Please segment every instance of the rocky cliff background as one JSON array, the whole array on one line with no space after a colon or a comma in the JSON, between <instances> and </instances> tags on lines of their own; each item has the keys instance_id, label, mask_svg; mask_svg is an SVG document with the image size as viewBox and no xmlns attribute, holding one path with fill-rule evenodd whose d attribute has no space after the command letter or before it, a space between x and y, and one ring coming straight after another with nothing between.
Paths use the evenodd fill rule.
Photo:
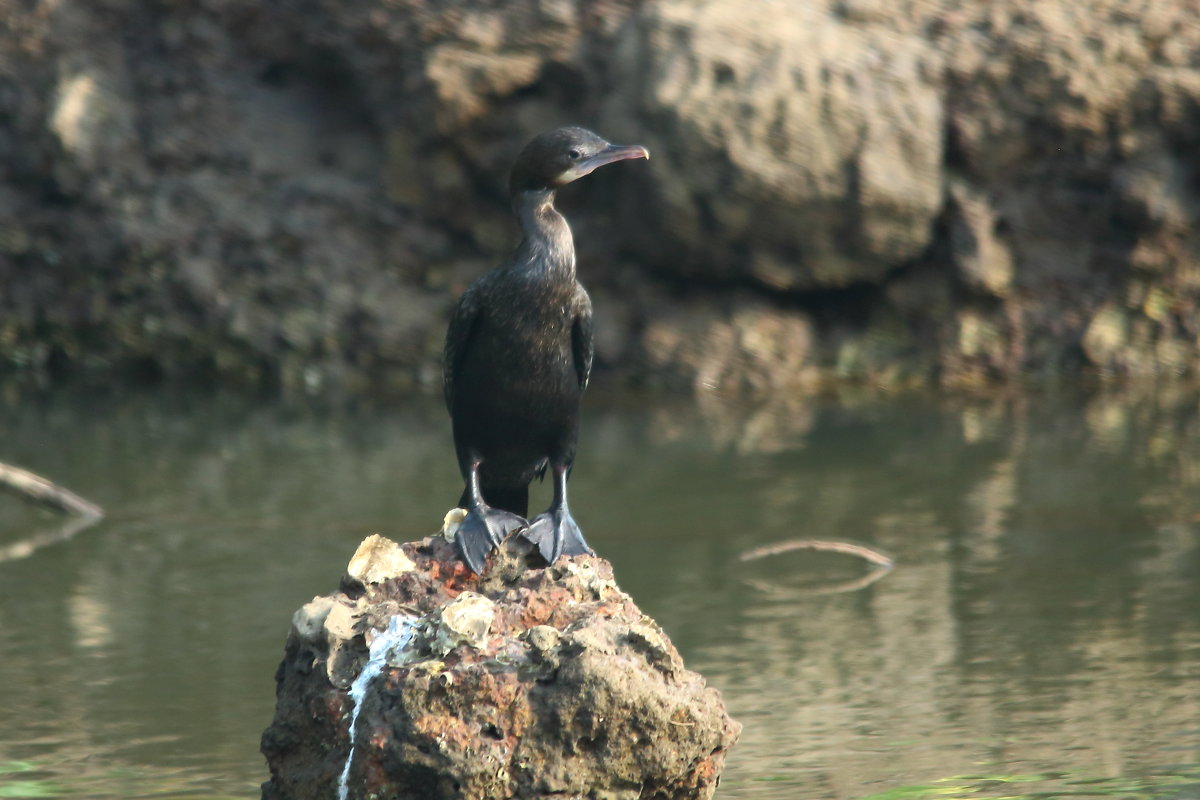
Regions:
<instances>
[{"instance_id":1,"label":"rocky cliff background","mask_svg":"<svg viewBox=\"0 0 1200 800\"><path fill-rule=\"evenodd\" d=\"M527 138L552 124L585 123L613 140L650 146L649 168L610 170L563 194L598 315L598 366L629 381L704 389L773 391L837 380L967 385L1031 375L1159 376L1195 373L1200 340L1200 8L1177 0L810 0L456 0L296 0L287 4L220 0L0 0L0 363L4 372L50 378L66 374L196 377L298 388L436 386L445 316L458 292L515 243L503 189L508 163Z\"/></svg>"}]
</instances>

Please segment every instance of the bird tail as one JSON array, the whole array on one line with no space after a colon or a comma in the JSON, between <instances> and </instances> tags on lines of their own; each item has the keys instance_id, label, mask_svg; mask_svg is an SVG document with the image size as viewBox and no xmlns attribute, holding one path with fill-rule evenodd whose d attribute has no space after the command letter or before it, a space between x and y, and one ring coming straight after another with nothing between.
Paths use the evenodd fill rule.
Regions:
<instances>
[{"instance_id":1,"label":"bird tail","mask_svg":"<svg viewBox=\"0 0 1200 800\"><path fill-rule=\"evenodd\" d=\"M483 487L483 493L485 502L494 508L505 510L523 517L527 516L528 508L528 486L523 487ZM469 508L469 493L465 487L458 504L462 508Z\"/></svg>"}]
</instances>

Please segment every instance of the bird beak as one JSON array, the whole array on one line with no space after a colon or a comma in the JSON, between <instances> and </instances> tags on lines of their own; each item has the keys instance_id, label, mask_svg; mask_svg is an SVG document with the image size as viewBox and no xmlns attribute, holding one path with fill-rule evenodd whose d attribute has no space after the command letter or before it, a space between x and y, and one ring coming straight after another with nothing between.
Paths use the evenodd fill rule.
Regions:
<instances>
[{"instance_id":1,"label":"bird beak","mask_svg":"<svg viewBox=\"0 0 1200 800\"><path fill-rule=\"evenodd\" d=\"M592 156L579 162L562 176L562 183L568 183L589 174L599 167L619 161L640 158L649 159L650 155L648 149L640 145L619 146L610 144L604 149Z\"/></svg>"}]
</instances>

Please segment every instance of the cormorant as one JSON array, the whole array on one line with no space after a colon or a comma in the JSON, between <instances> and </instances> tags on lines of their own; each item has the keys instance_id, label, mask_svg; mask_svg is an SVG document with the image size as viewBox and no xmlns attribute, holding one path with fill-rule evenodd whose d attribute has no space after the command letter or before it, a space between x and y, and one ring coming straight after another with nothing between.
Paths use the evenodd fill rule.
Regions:
<instances>
[{"instance_id":1,"label":"cormorant","mask_svg":"<svg viewBox=\"0 0 1200 800\"><path fill-rule=\"evenodd\" d=\"M458 504L469 511L456 533L460 551L470 569L481 575L488 555L509 534L520 529L551 564L561 555L592 553L568 509L566 483L574 459L579 428L579 404L590 375L593 356L592 306L588 295L576 278L576 261L571 228L553 206L556 190L606 164L633 158L650 158L646 147L612 145L596 134L580 127L561 127L537 136L522 150L511 171L509 187L513 210L525 235L510 258L473 282L461 296L450 321L444 351L444 394L451 418L457 458L466 486ZM554 497L548 511L527 522L528 486L533 477L543 475L549 465L554 479Z\"/></svg>"}]
</instances>

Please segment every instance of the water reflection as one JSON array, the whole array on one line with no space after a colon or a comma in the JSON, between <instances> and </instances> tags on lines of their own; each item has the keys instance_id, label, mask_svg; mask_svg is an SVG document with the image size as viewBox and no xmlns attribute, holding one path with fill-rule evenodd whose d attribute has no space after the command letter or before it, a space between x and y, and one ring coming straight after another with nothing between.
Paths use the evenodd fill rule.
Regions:
<instances>
[{"instance_id":1,"label":"water reflection","mask_svg":"<svg viewBox=\"0 0 1200 800\"><path fill-rule=\"evenodd\" d=\"M614 561L621 584L668 629L690 663L720 687L745 729L719 796L730 798L1016 795L1082 793L1195 797L1200 750L1200 434L1196 395L1182 392L1146 396L1031 396L976 402L913 399L825 403L790 397L752 408L732 408L713 395L697 406L640 398L592 399L572 500L591 542ZM4 460L33 468L107 507L111 517L78 538L0 567L0 796L22 786L86 797L255 796L264 772L256 742L273 709L273 675L292 610L312 596L331 590L359 538L372 531L405 540L433 530L458 489L446 422L435 403L329 409L207 397L117 396L54 396L0 406ZM737 557L750 548L797 537L858 540L895 556L897 569L865 590L837 595L814 590L860 577L865 565L837 554L797 553L743 563ZM56 520L7 500L0 504L0 547Z\"/></svg>"}]
</instances>

